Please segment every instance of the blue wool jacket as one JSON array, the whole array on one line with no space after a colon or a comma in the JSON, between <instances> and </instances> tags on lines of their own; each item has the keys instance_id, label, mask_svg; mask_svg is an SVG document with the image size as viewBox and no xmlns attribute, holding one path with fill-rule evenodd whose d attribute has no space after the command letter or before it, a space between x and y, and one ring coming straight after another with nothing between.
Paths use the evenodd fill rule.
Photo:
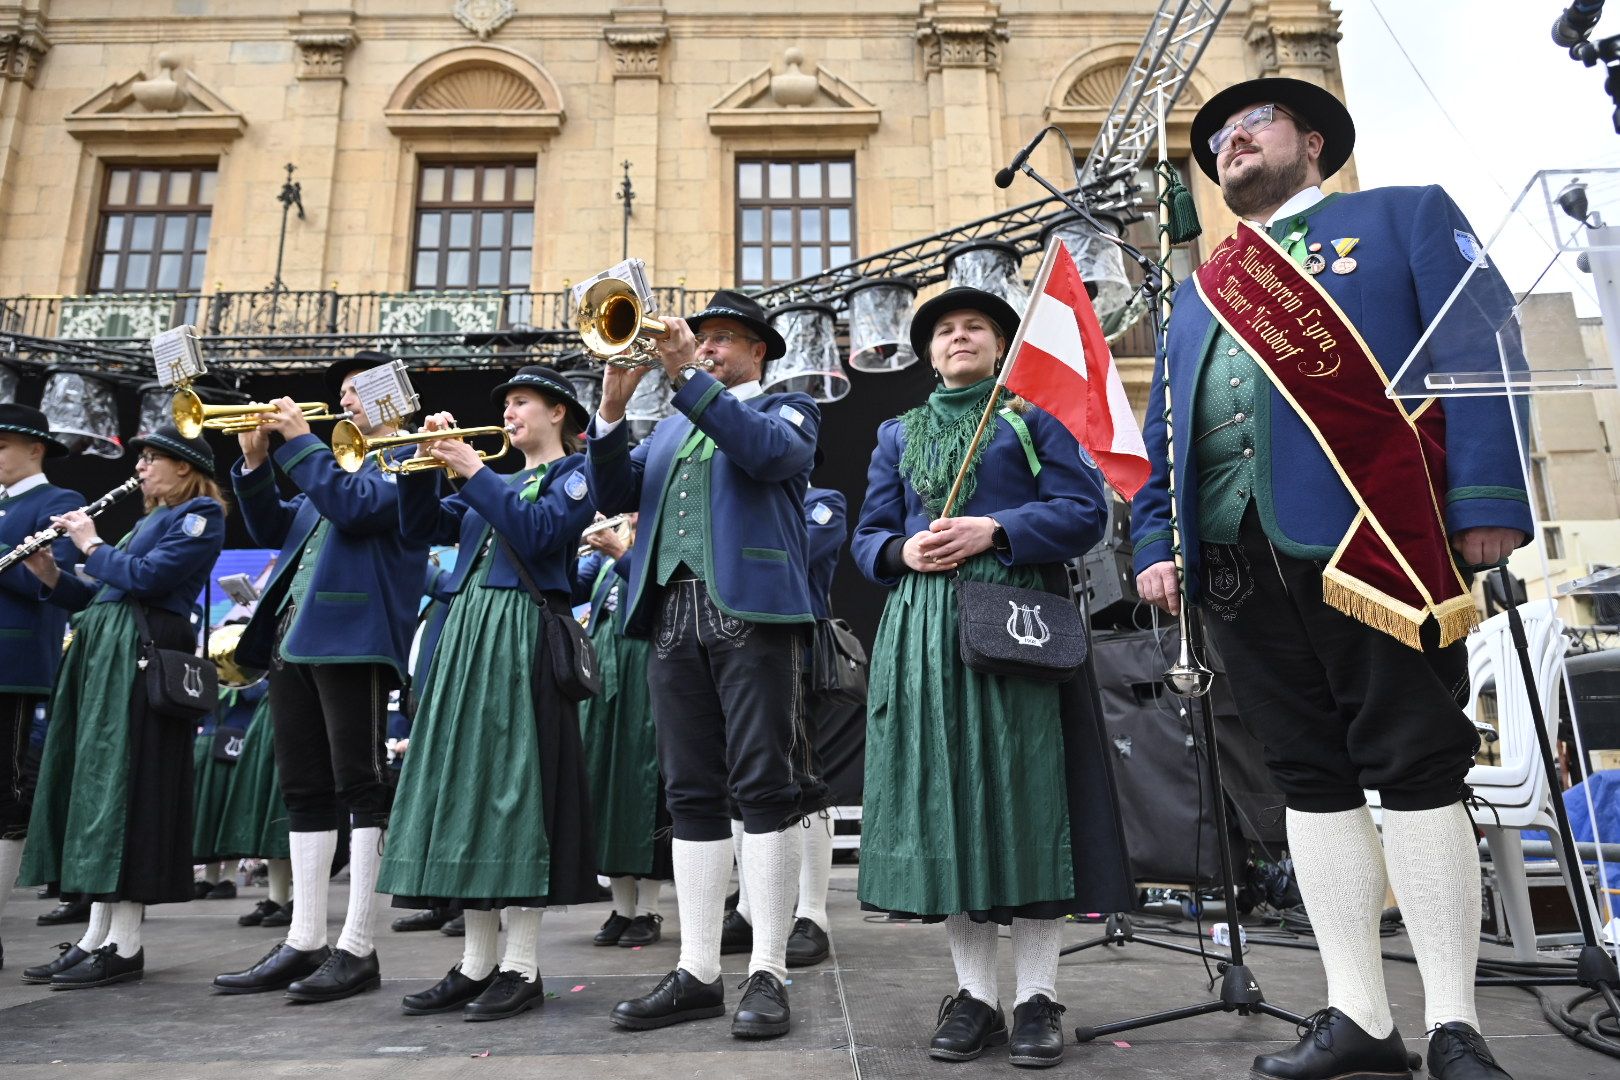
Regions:
<instances>
[{"instance_id":1,"label":"blue wool jacket","mask_svg":"<svg viewBox=\"0 0 1620 1080\"><path fill-rule=\"evenodd\" d=\"M810 596L817 620L830 618L830 593L841 550L849 535L846 500L842 493L832 489L809 487L805 499L805 520L808 536L809 554Z\"/></svg>"},{"instance_id":2,"label":"blue wool jacket","mask_svg":"<svg viewBox=\"0 0 1620 1080\"><path fill-rule=\"evenodd\" d=\"M404 678L420 599L427 554L427 544L400 535L397 479L379 469L370 458L355 474L342 470L328 447L311 434L286 441L261 468L245 473L239 460L230 473L248 532L259 546L280 548L275 571L238 646L238 658L252 667L268 668L275 649L280 610L304 546L323 516L331 523L300 612L279 651L286 661L304 663L387 663ZM302 492L289 500L281 500L272 474L278 466Z\"/></svg>"},{"instance_id":3,"label":"blue wool jacket","mask_svg":"<svg viewBox=\"0 0 1620 1080\"><path fill-rule=\"evenodd\" d=\"M1319 243L1331 263L1334 239L1356 236L1356 269L1347 274L1321 273L1315 278L1355 325L1387 376L1393 377L1470 266L1455 233L1472 233L1463 213L1439 186L1381 188L1354 194L1330 195L1306 211L1308 243ZM1303 422L1268 382L1268 393L1259 395L1255 418L1256 506L1267 534L1278 549L1299 559L1329 559L1357 512L1350 495ZM1446 470L1443 508L1449 533L1477 526L1511 527L1530 535L1532 523L1508 400L1503 396L1441 397L1433 404L1446 418ZM1201 367L1220 326L1189 280L1178 287L1168 339L1177 492L1189 594L1197 596L1199 575L1198 480L1190 428ZM1431 371L1498 370L1500 362L1494 328L1507 319L1514 300L1495 268L1483 269L1473 275L1460 302L1473 318L1448 317L1425 348ZM1162 372L1155 372L1143 434L1154 471L1131 505L1136 571L1171 558ZM1409 411L1420 403L1406 398Z\"/></svg>"},{"instance_id":4,"label":"blue wool jacket","mask_svg":"<svg viewBox=\"0 0 1620 1080\"><path fill-rule=\"evenodd\" d=\"M1102 537L1107 515L1099 473L1082 459L1077 442L1060 421L1032 405L1021 414L1042 469L1035 476L1018 433L1002 415L996 415L976 476L976 490L966 504L953 510L953 517L992 516L1006 531L1011 551L995 555L1005 565L1053 564L1082 555ZM905 431L898 417L882 423L868 473L868 486L850 550L860 573L878 585L893 586L900 580L885 573L881 558L886 544L927 529L933 518L909 483L900 475L899 464L905 448Z\"/></svg>"},{"instance_id":5,"label":"blue wool jacket","mask_svg":"<svg viewBox=\"0 0 1620 1080\"><path fill-rule=\"evenodd\" d=\"M658 524L676 457L694 426L713 438L717 449L711 460L705 578L710 598L725 613L748 622L807 623L813 621L803 509L819 426L819 408L803 393L764 394L744 402L726 392L724 385L707 372L698 372L673 396L677 414L661 420L650 436L631 450L626 423L605 435L588 439L586 472L596 506L607 515L640 509L640 525L632 557L624 628L631 637L649 637L656 617L647 578L657 567Z\"/></svg>"},{"instance_id":6,"label":"blue wool jacket","mask_svg":"<svg viewBox=\"0 0 1620 1080\"><path fill-rule=\"evenodd\" d=\"M21 562L0 575L0 694L48 694L61 660L67 612L61 607L40 602L40 582ZM78 508L86 502L79 493L46 483L13 498L0 500L0 554L7 553L31 535L50 526L50 518ZM78 552L65 535L52 546L54 558L64 574L71 574Z\"/></svg>"},{"instance_id":7,"label":"blue wool jacket","mask_svg":"<svg viewBox=\"0 0 1620 1080\"><path fill-rule=\"evenodd\" d=\"M139 521L121 548L106 543L96 548L84 562L84 571L102 585L87 584L70 572L63 575L53 590L41 593L43 598L70 611L80 611L91 603L111 603L131 597L150 609L164 610L190 618L225 541L224 509L211 498L199 497L172 507L158 506Z\"/></svg>"}]
</instances>

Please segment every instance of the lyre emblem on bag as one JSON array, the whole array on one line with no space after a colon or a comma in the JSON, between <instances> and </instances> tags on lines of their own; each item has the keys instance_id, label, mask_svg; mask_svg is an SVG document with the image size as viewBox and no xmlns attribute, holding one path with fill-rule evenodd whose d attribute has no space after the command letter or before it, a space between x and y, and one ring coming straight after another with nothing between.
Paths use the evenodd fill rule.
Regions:
<instances>
[{"instance_id":1,"label":"lyre emblem on bag","mask_svg":"<svg viewBox=\"0 0 1620 1080\"><path fill-rule=\"evenodd\" d=\"M1040 615L1041 605L1024 605L1008 600L1009 605L1012 610L1006 622L1006 630L1010 637L1019 645L1042 647L1051 637L1050 629Z\"/></svg>"},{"instance_id":2,"label":"lyre emblem on bag","mask_svg":"<svg viewBox=\"0 0 1620 1080\"><path fill-rule=\"evenodd\" d=\"M200 667L196 667L190 664L185 664L182 682L182 687L188 696L195 699L202 697L203 683Z\"/></svg>"},{"instance_id":3,"label":"lyre emblem on bag","mask_svg":"<svg viewBox=\"0 0 1620 1080\"><path fill-rule=\"evenodd\" d=\"M231 736L227 740L224 750L227 757L234 758L239 758L242 750L244 738L236 736Z\"/></svg>"}]
</instances>

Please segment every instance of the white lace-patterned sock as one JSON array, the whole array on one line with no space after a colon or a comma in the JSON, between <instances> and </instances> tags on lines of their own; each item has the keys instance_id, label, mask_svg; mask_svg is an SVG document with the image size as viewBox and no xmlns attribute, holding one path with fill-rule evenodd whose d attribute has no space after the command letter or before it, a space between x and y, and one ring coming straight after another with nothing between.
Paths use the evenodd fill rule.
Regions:
<instances>
[{"instance_id":1,"label":"white lace-patterned sock","mask_svg":"<svg viewBox=\"0 0 1620 1080\"><path fill-rule=\"evenodd\" d=\"M540 928L546 908L508 907L507 912L507 941L506 950L500 966L502 971L515 971L523 975L525 981L532 983L539 979L538 957Z\"/></svg>"},{"instance_id":2,"label":"white lace-patterned sock","mask_svg":"<svg viewBox=\"0 0 1620 1080\"><path fill-rule=\"evenodd\" d=\"M991 922L977 923L964 913L949 915L945 920L945 926L960 990L965 990L976 1000L995 1007L999 1001L997 987L997 950L999 934L997 924Z\"/></svg>"},{"instance_id":3,"label":"white lace-patterned sock","mask_svg":"<svg viewBox=\"0 0 1620 1080\"><path fill-rule=\"evenodd\" d=\"M87 928L82 937L77 943L77 947L86 952L92 951L103 944L108 936L111 924L112 904L100 902L92 902Z\"/></svg>"},{"instance_id":4,"label":"white lace-patterned sock","mask_svg":"<svg viewBox=\"0 0 1620 1080\"><path fill-rule=\"evenodd\" d=\"M1024 1003L1037 994L1044 994L1051 1001L1057 1001L1055 985L1062 940L1063 919L1032 919L1014 918L1012 922L1012 942L1015 975L1017 987L1014 1008Z\"/></svg>"},{"instance_id":5,"label":"white lace-patterned sock","mask_svg":"<svg viewBox=\"0 0 1620 1080\"><path fill-rule=\"evenodd\" d=\"M211 886L219 883L221 874L221 868L222 864L218 863L204 863L203 881Z\"/></svg>"},{"instance_id":6,"label":"white lace-patterned sock","mask_svg":"<svg viewBox=\"0 0 1620 1080\"><path fill-rule=\"evenodd\" d=\"M750 883L754 933L749 972L766 971L783 981L787 979L786 946L792 929L795 894L802 855L801 829L791 825L784 829L744 835L741 877Z\"/></svg>"},{"instance_id":7,"label":"white lace-patterned sock","mask_svg":"<svg viewBox=\"0 0 1620 1080\"><path fill-rule=\"evenodd\" d=\"M614 913L625 918L634 918L636 914L636 883L634 878L627 876L609 878L614 907Z\"/></svg>"},{"instance_id":8,"label":"white lace-patterned sock","mask_svg":"<svg viewBox=\"0 0 1620 1080\"><path fill-rule=\"evenodd\" d=\"M1387 885L1384 856L1369 808L1363 806L1347 811L1316 813L1287 809L1286 822L1289 851L1327 979L1329 1005L1342 1012L1375 1039L1388 1036L1393 1026L1383 974L1379 926Z\"/></svg>"},{"instance_id":9,"label":"white lace-patterned sock","mask_svg":"<svg viewBox=\"0 0 1620 1080\"><path fill-rule=\"evenodd\" d=\"M111 905L111 914L108 932L104 944L116 945L119 957L132 958L141 950L141 932L144 904L122 901Z\"/></svg>"},{"instance_id":10,"label":"white lace-patterned sock","mask_svg":"<svg viewBox=\"0 0 1620 1080\"><path fill-rule=\"evenodd\" d=\"M289 946L300 951L311 951L327 945L327 894L332 863L337 843L337 830L319 832L289 832L289 841L293 876L292 887L294 910L286 941Z\"/></svg>"},{"instance_id":11,"label":"white lace-patterned sock","mask_svg":"<svg viewBox=\"0 0 1620 1080\"><path fill-rule=\"evenodd\" d=\"M384 837L384 830L373 827L352 829L350 843L351 849L348 909L337 947L356 956L366 956L374 951L372 927Z\"/></svg>"},{"instance_id":12,"label":"white lace-patterned sock","mask_svg":"<svg viewBox=\"0 0 1620 1080\"><path fill-rule=\"evenodd\" d=\"M807 818L808 828L802 831L803 851L800 863L798 901L794 918L809 918L824 931L830 930L826 909L827 894L830 880L833 848L833 820L824 812Z\"/></svg>"},{"instance_id":13,"label":"white lace-patterned sock","mask_svg":"<svg viewBox=\"0 0 1620 1080\"><path fill-rule=\"evenodd\" d=\"M462 911L465 929L463 957L461 961L461 972L466 978L476 981L487 977L496 966L500 917L498 911L467 908Z\"/></svg>"},{"instance_id":14,"label":"white lace-patterned sock","mask_svg":"<svg viewBox=\"0 0 1620 1080\"><path fill-rule=\"evenodd\" d=\"M1384 848L1389 874L1418 964L1425 992L1425 1028L1458 1020L1480 1030L1474 998L1481 914L1480 863L1471 818L1461 802L1423 811L1383 811Z\"/></svg>"},{"instance_id":15,"label":"white lace-patterned sock","mask_svg":"<svg viewBox=\"0 0 1620 1080\"><path fill-rule=\"evenodd\" d=\"M639 916L655 916L660 914L660 904L662 884L660 880L643 878L636 881L636 911Z\"/></svg>"},{"instance_id":16,"label":"white lace-patterned sock","mask_svg":"<svg viewBox=\"0 0 1620 1080\"><path fill-rule=\"evenodd\" d=\"M267 859L268 900L283 907L291 898L292 868L290 859Z\"/></svg>"},{"instance_id":17,"label":"white lace-patterned sock","mask_svg":"<svg viewBox=\"0 0 1620 1080\"><path fill-rule=\"evenodd\" d=\"M26 841L21 839L0 839L0 916L3 916L7 902L16 884Z\"/></svg>"},{"instance_id":18,"label":"white lace-patterned sock","mask_svg":"<svg viewBox=\"0 0 1620 1080\"><path fill-rule=\"evenodd\" d=\"M681 935L679 966L702 983L711 983L721 975L720 942L726 892L730 881L733 856L731 843L724 841L690 841L675 839L671 843Z\"/></svg>"},{"instance_id":19,"label":"white lace-patterned sock","mask_svg":"<svg viewBox=\"0 0 1620 1080\"><path fill-rule=\"evenodd\" d=\"M740 917L752 924L752 912L748 886L743 869L743 839L745 834L743 822L734 819L731 824L733 852L737 869L738 895L737 911Z\"/></svg>"}]
</instances>

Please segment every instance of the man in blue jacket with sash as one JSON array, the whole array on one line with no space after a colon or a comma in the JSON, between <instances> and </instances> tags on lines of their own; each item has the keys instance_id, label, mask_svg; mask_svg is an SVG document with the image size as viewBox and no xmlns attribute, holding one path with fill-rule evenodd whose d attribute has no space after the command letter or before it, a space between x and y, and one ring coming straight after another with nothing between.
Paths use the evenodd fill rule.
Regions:
<instances>
[{"instance_id":1,"label":"man in blue jacket with sash","mask_svg":"<svg viewBox=\"0 0 1620 1080\"><path fill-rule=\"evenodd\" d=\"M1321 87L1273 77L1232 86L1209 99L1192 122L1193 153L1241 222L1178 291L1168 342L1168 379L1156 372L1144 432L1155 472L1132 506L1135 559L1141 596L1175 613L1180 599L1171 543L1170 450L1188 597L1203 606L1240 710L1262 738L1273 779L1286 798L1289 846L1327 976L1329 1001L1296 1047L1255 1060L1256 1077L1307 1080L1353 1075L1409 1077L1406 1049L1391 1017L1381 966L1378 928L1387 882L1399 900L1424 983L1429 1075L1443 1080L1503 1080L1479 1030L1473 993L1480 915L1478 854L1464 798L1478 738L1460 706L1468 690L1465 635L1478 618L1462 569L1496 562L1527 540L1533 526L1507 397L1389 398L1384 389L1471 269L1459 302L1470 317L1447 317L1426 345L1432 371L1498 370L1497 327L1505 325L1514 301L1457 207L1438 185L1324 195L1319 186L1350 157L1355 128L1344 105ZM1378 789L1383 807L1382 845L1362 792ZM1175 445L1167 445L1167 391Z\"/></svg>"},{"instance_id":2,"label":"man in blue jacket with sash","mask_svg":"<svg viewBox=\"0 0 1620 1080\"><path fill-rule=\"evenodd\" d=\"M632 451L623 419L628 397L648 369L607 368L601 405L588 433L587 474L596 506L605 514L640 510L626 602L626 633L654 640L647 673L673 832L673 862L683 939L679 965L649 995L619 1003L610 1017L616 1025L638 1031L725 1013L720 970L720 935L732 859L729 800L734 800L745 821L740 870L749 882L755 927L750 973L731 1028L736 1037L775 1037L789 1030L785 955L800 857L800 795L791 756L805 753L801 672L812 617L803 504L816 446L820 411L805 393L764 394L759 383L764 364L787 350L756 300L724 289L689 320L666 319L667 332L653 341L673 386L676 412Z\"/></svg>"},{"instance_id":3,"label":"man in blue jacket with sash","mask_svg":"<svg viewBox=\"0 0 1620 1080\"><path fill-rule=\"evenodd\" d=\"M31 732L38 703L49 696L61 659L67 611L40 599L39 581L21 562L0 574L0 916L16 881L28 830L34 770L29 767ZM0 556L51 524L51 517L75 509L85 502L79 493L50 484L44 472L44 461L68 456L68 448L51 436L48 420L40 410L13 403L0 404ZM64 535L52 548L58 565L70 573L76 554L72 541Z\"/></svg>"},{"instance_id":4,"label":"man in blue jacket with sash","mask_svg":"<svg viewBox=\"0 0 1620 1080\"><path fill-rule=\"evenodd\" d=\"M239 662L268 670L278 772L288 810L293 871L293 917L287 938L249 970L216 976L215 988L228 994L285 990L294 1001L314 1002L340 999L380 985L380 970L371 935L371 916L391 798L385 748L389 693L403 685L427 558L426 546L400 536L396 481L370 458L350 474L312 433L294 402L277 399L273 421L240 437L244 457L230 473L248 531L258 545L279 548L276 569L237 648ZM392 361L385 353L362 352L327 368L327 388L368 438L392 434L394 426L370 421L353 389L353 374ZM326 899L341 813L351 818L349 909L335 950L327 948ZM289 501L281 499L276 487L276 469L302 492ZM273 454L268 451L272 431L286 440Z\"/></svg>"}]
</instances>

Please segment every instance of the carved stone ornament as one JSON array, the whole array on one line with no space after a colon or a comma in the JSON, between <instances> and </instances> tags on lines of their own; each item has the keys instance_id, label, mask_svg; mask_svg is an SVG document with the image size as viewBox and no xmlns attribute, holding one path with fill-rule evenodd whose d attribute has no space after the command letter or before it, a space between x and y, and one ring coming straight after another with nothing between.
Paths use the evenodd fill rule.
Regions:
<instances>
[{"instance_id":1,"label":"carved stone ornament","mask_svg":"<svg viewBox=\"0 0 1620 1080\"><path fill-rule=\"evenodd\" d=\"M187 97L184 85L185 73L179 70L180 60L172 54L166 52L159 55L158 62L162 72L157 78L135 82L131 88L135 100L145 111L153 113L165 113L178 112L184 104Z\"/></svg>"},{"instance_id":2,"label":"carved stone ornament","mask_svg":"<svg viewBox=\"0 0 1620 1080\"><path fill-rule=\"evenodd\" d=\"M359 40L357 34L351 30L296 33L293 39L299 51L299 68L297 77L302 80L329 79L340 79L344 77L346 56Z\"/></svg>"},{"instance_id":3,"label":"carved stone ornament","mask_svg":"<svg viewBox=\"0 0 1620 1080\"><path fill-rule=\"evenodd\" d=\"M1252 27L1246 41L1256 52L1262 75L1268 75L1302 67L1328 69L1337 66L1336 46L1343 36L1329 25L1274 25Z\"/></svg>"},{"instance_id":4,"label":"carved stone ornament","mask_svg":"<svg viewBox=\"0 0 1620 1080\"><path fill-rule=\"evenodd\" d=\"M1000 44L1011 38L1005 18L953 20L930 19L919 22L915 37L924 46L926 66L930 73L953 67L984 68L990 70L999 70L1001 55Z\"/></svg>"},{"instance_id":5,"label":"carved stone ornament","mask_svg":"<svg viewBox=\"0 0 1620 1080\"><path fill-rule=\"evenodd\" d=\"M784 52L785 71L771 77L770 94L776 105L783 107L806 107L815 102L820 91L816 76L803 72L804 53L794 46Z\"/></svg>"},{"instance_id":6,"label":"carved stone ornament","mask_svg":"<svg viewBox=\"0 0 1620 1080\"><path fill-rule=\"evenodd\" d=\"M655 78L660 76L662 47L668 36L668 30L662 26L622 27L604 27L604 36L613 52L614 78Z\"/></svg>"},{"instance_id":7,"label":"carved stone ornament","mask_svg":"<svg viewBox=\"0 0 1620 1080\"><path fill-rule=\"evenodd\" d=\"M0 35L0 74L8 81L21 82L30 87L34 85L40 63L50 47L49 42L35 30L11 30Z\"/></svg>"},{"instance_id":8,"label":"carved stone ornament","mask_svg":"<svg viewBox=\"0 0 1620 1080\"><path fill-rule=\"evenodd\" d=\"M456 19L482 40L486 40L517 13L514 0L456 0L452 10Z\"/></svg>"}]
</instances>

